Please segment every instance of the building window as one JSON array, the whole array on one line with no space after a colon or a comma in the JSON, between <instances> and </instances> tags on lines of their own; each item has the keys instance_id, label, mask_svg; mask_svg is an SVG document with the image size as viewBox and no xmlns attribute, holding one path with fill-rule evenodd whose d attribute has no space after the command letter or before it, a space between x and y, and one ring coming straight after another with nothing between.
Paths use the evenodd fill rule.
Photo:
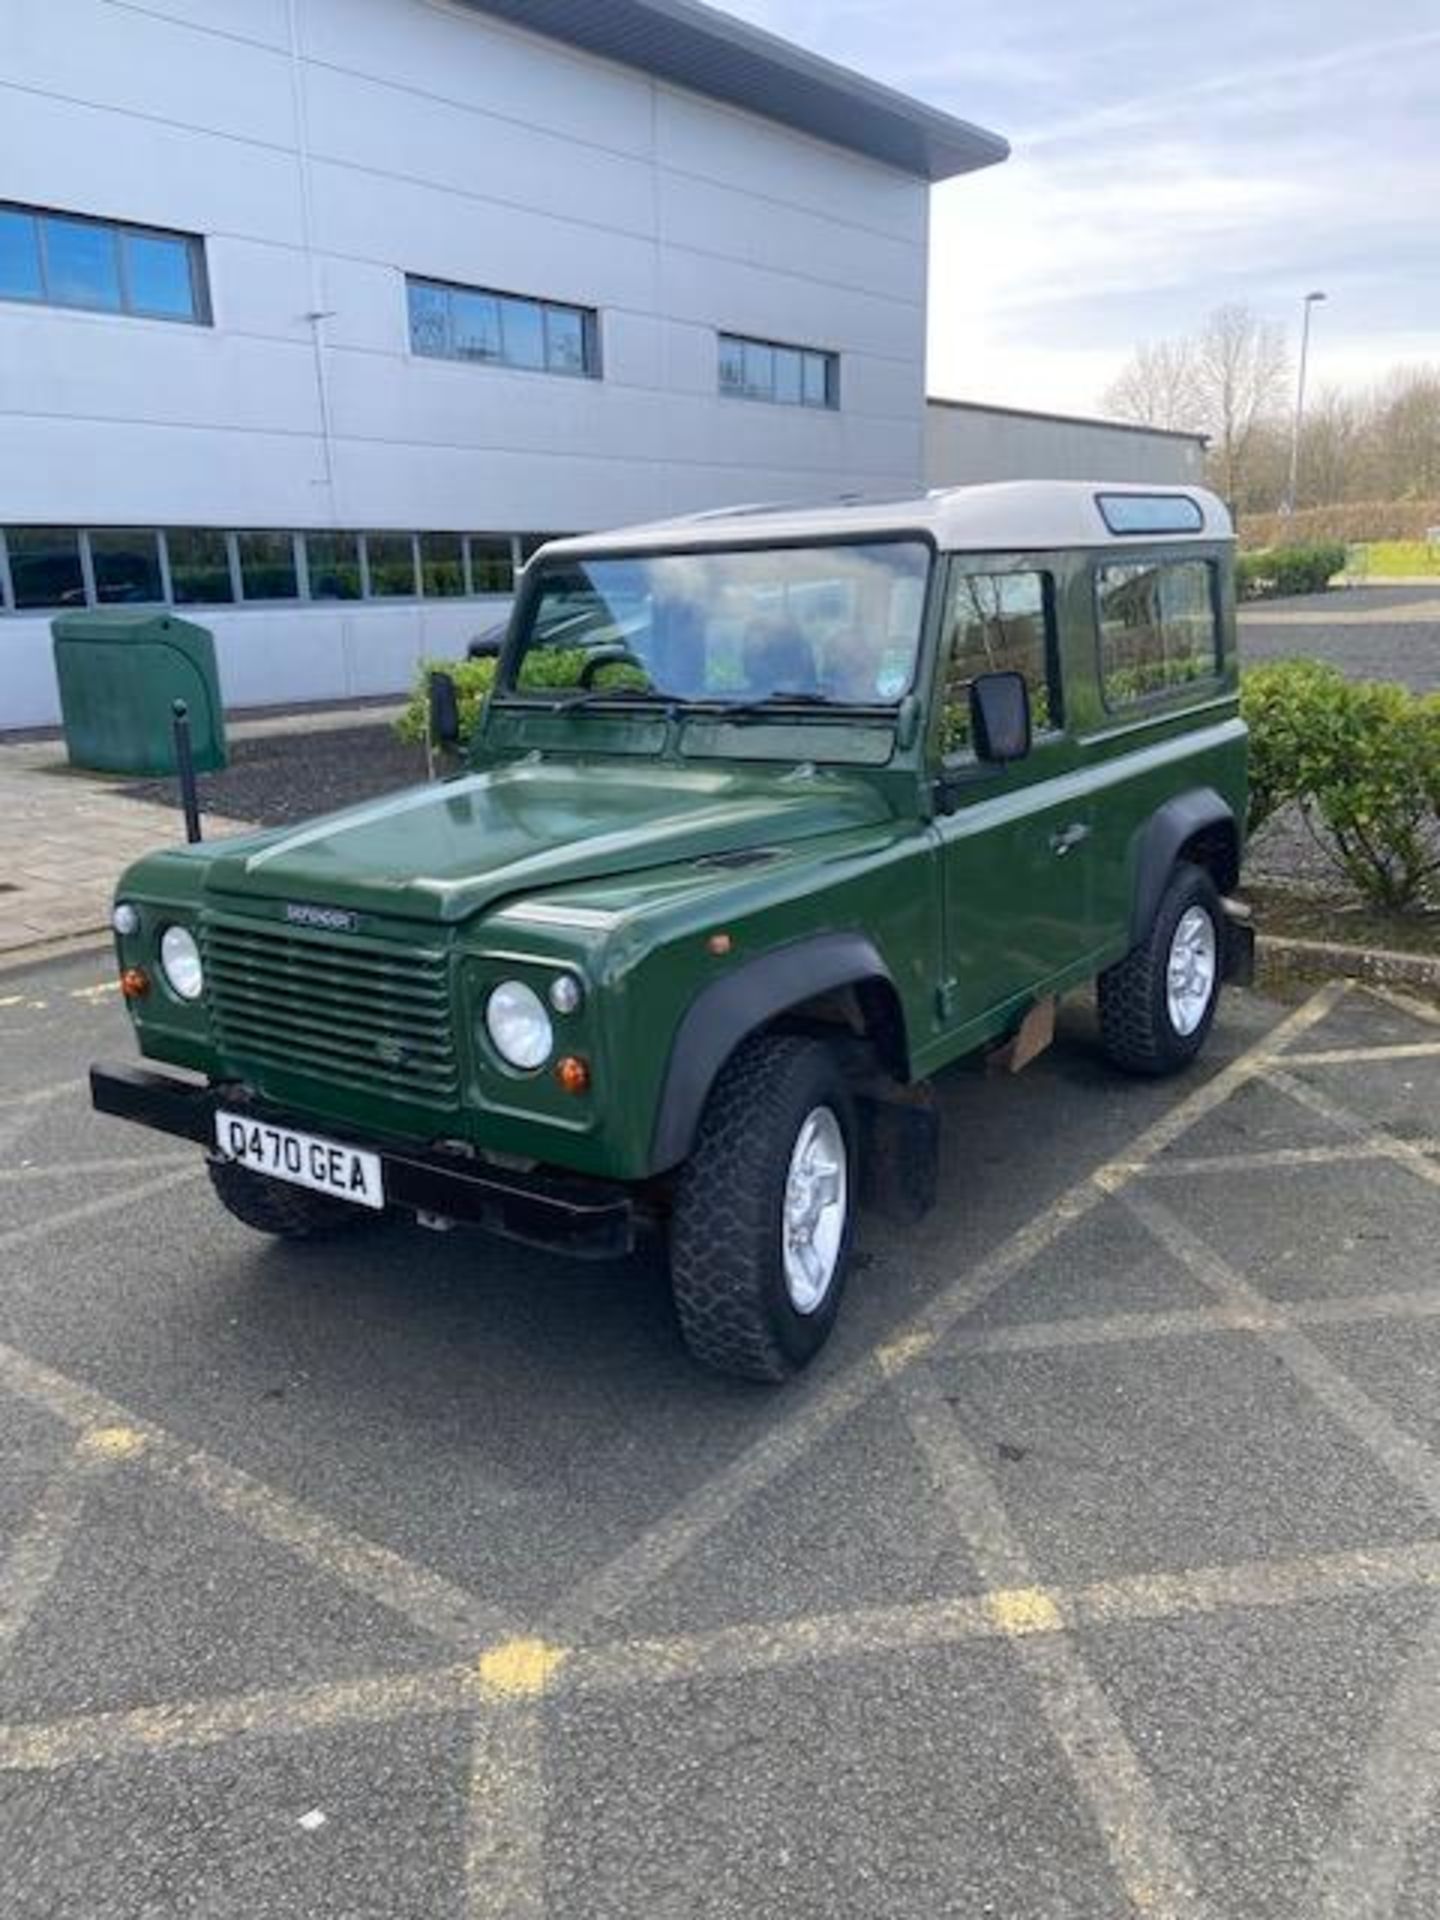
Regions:
<instances>
[{"instance_id":1,"label":"building window","mask_svg":"<svg viewBox=\"0 0 1440 1920\"><path fill-rule=\"evenodd\" d=\"M200 324L211 322L203 243L199 237L84 216L56 213L0 202L0 298Z\"/></svg>"},{"instance_id":2,"label":"building window","mask_svg":"<svg viewBox=\"0 0 1440 1920\"><path fill-rule=\"evenodd\" d=\"M171 597L176 605L211 605L231 603L235 598L227 536L222 532L203 529L170 529L165 535Z\"/></svg>"},{"instance_id":3,"label":"building window","mask_svg":"<svg viewBox=\"0 0 1440 1920\"><path fill-rule=\"evenodd\" d=\"M1113 708L1215 675L1219 668L1218 625L1214 569L1208 561L1124 563L1099 567L1096 572L1103 691L1107 705Z\"/></svg>"},{"instance_id":4,"label":"building window","mask_svg":"<svg viewBox=\"0 0 1440 1920\"><path fill-rule=\"evenodd\" d=\"M14 605L17 611L59 608L84 605L86 596L78 533L73 528L33 527L9 529L5 535Z\"/></svg>"},{"instance_id":5,"label":"building window","mask_svg":"<svg viewBox=\"0 0 1440 1920\"><path fill-rule=\"evenodd\" d=\"M165 599L160 563L158 533L148 530L119 529L89 531L85 537L88 545L96 604L159 603Z\"/></svg>"},{"instance_id":6,"label":"building window","mask_svg":"<svg viewBox=\"0 0 1440 1920\"><path fill-rule=\"evenodd\" d=\"M366 533L365 538L368 594L372 597L414 597L418 590L413 536L402 533Z\"/></svg>"},{"instance_id":7,"label":"building window","mask_svg":"<svg viewBox=\"0 0 1440 1920\"><path fill-rule=\"evenodd\" d=\"M1021 672L1029 690L1033 728L1037 737L1058 731L1061 725L1060 688L1049 576L1033 571L955 574L951 588L945 624L945 673L941 712L941 748L947 756L973 755L969 700L971 683L982 674L1001 671Z\"/></svg>"},{"instance_id":8,"label":"building window","mask_svg":"<svg viewBox=\"0 0 1440 1920\"><path fill-rule=\"evenodd\" d=\"M361 598L361 580L358 536L353 533L312 532L304 536L310 596L311 600L348 600Z\"/></svg>"},{"instance_id":9,"label":"building window","mask_svg":"<svg viewBox=\"0 0 1440 1920\"><path fill-rule=\"evenodd\" d=\"M832 352L752 339L723 332L719 337L719 384L721 393L731 397L833 410L839 407L839 354Z\"/></svg>"},{"instance_id":10,"label":"building window","mask_svg":"<svg viewBox=\"0 0 1440 1920\"><path fill-rule=\"evenodd\" d=\"M422 594L427 598L462 597L467 593L465 573L463 536L456 534L432 534L419 535L421 587Z\"/></svg>"},{"instance_id":11,"label":"building window","mask_svg":"<svg viewBox=\"0 0 1440 1920\"><path fill-rule=\"evenodd\" d=\"M428 599L511 596L520 559L560 534L366 533L195 528L83 530L32 526L0 530L0 611L20 613L112 604L172 604L183 607L269 604L420 597Z\"/></svg>"},{"instance_id":12,"label":"building window","mask_svg":"<svg viewBox=\"0 0 1440 1920\"><path fill-rule=\"evenodd\" d=\"M299 598L299 584L296 563L295 536L287 532L239 532L235 537L242 595L246 602L290 601Z\"/></svg>"},{"instance_id":13,"label":"building window","mask_svg":"<svg viewBox=\"0 0 1440 1920\"><path fill-rule=\"evenodd\" d=\"M513 592L515 568L514 544L509 536L472 535L468 539L470 578L470 592L476 596L509 594Z\"/></svg>"},{"instance_id":14,"label":"building window","mask_svg":"<svg viewBox=\"0 0 1440 1920\"><path fill-rule=\"evenodd\" d=\"M596 378L600 371L597 312L587 308L407 277L407 294L412 352L425 356L483 362L504 367Z\"/></svg>"}]
</instances>

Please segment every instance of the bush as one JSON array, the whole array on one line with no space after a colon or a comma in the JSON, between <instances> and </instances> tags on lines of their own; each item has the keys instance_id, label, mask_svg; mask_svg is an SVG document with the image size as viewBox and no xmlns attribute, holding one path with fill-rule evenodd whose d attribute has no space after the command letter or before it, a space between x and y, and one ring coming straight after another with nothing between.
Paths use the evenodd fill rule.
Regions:
<instances>
[{"instance_id":1,"label":"bush","mask_svg":"<svg viewBox=\"0 0 1440 1920\"><path fill-rule=\"evenodd\" d=\"M1313 545L1271 548L1239 555L1236 562L1237 595L1243 600L1286 596L1324 591L1331 579L1346 567L1346 547L1337 543L1318 543Z\"/></svg>"},{"instance_id":2,"label":"bush","mask_svg":"<svg viewBox=\"0 0 1440 1920\"><path fill-rule=\"evenodd\" d=\"M408 702L394 729L405 742L424 743L428 719L428 682L431 672L447 671L455 682L459 699L461 745L468 743L494 683L499 661L494 657L458 660L422 659ZM582 673L591 654L585 649L540 647L524 656L519 684L525 689L580 688ZM648 685L647 677L641 669L619 660L601 664L594 670L593 684L598 688Z\"/></svg>"},{"instance_id":3,"label":"bush","mask_svg":"<svg viewBox=\"0 0 1440 1920\"><path fill-rule=\"evenodd\" d=\"M1312 771L1313 803L1329 835L1340 870L1368 902L1392 913L1424 905L1428 889L1440 878L1440 696L1418 697L1393 682L1351 684Z\"/></svg>"},{"instance_id":4,"label":"bush","mask_svg":"<svg viewBox=\"0 0 1440 1920\"><path fill-rule=\"evenodd\" d=\"M1296 802L1315 839L1349 883L1369 904L1396 914L1420 907L1440 879L1440 694L1421 697L1394 683L1349 682L1335 667L1296 659L1250 669L1242 682L1242 710L1250 728L1251 832L1288 801Z\"/></svg>"},{"instance_id":5,"label":"bush","mask_svg":"<svg viewBox=\"0 0 1440 1920\"><path fill-rule=\"evenodd\" d=\"M471 660L422 660L406 707L395 723L395 731L404 742L422 744L426 741L428 720L428 680L433 671L449 672L457 688L462 742L468 740L474 729L482 706L493 684L498 663L494 657Z\"/></svg>"},{"instance_id":6,"label":"bush","mask_svg":"<svg viewBox=\"0 0 1440 1920\"><path fill-rule=\"evenodd\" d=\"M1249 729L1249 806L1247 830L1252 835L1286 803L1307 801L1314 783L1314 762L1345 701L1348 684L1338 667L1312 660L1296 658L1247 668L1241 681L1241 709Z\"/></svg>"}]
</instances>

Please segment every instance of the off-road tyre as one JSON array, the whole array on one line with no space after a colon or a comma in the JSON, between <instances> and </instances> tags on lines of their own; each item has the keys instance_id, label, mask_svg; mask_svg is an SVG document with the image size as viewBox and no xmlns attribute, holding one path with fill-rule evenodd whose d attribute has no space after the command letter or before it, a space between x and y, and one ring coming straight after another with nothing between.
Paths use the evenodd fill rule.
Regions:
<instances>
[{"instance_id":1,"label":"off-road tyre","mask_svg":"<svg viewBox=\"0 0 1440 1920\"><path fill-rule=\"evenodd\" d=\"M1097 999L1102 1046L1110 1061L1129 1074L1157 1077L1181 1071L1195 1059L1208 1036L1218 1004L1223 972L1225 925L1220 896L1209 874L1193 863L1181 862L1174 868L1145 938L1120 962L1098 976ZM1214 928L1216 963L1209 1003L1197 1027L1188 1034L1178 1032L1169 1014L1167 976L1172 940L1181 918L1194 906L1208 914Z\"/></svg>"},{"instance_id":2,"label":"off-road tyre","mask_svg":"<svg viewBox=\"0 0 1440 1920\"><path fill-rule=\"evenodd\" d=\"M338 1234L375 1221L378 1213L259 1174L230 1160L216 1157L207 1160L207 1169L213 1189L227 1211L246 1226L270 1236L288 1240L312 1240Z\"/></svg>"},{"instance_id":3,"label":"off-road tyre","mask_svg":"<svg viewBox=\"0 0 1440 1920\"><path fill-rule=\"evenodd\" d=\"M673 1293L684 1341L697 1361L720 1372L757 1381L780 1382L805 1365L822 1347L837 1317L849 1262L859 1185L855 1107L836 1057L824 1042L799 1036L759 1035L743 1043L722 1069L707 1100L690 1157L679 1177L671 1222L670 1267ZM784 1198L791 1155L806 1119L817 1107L828 1107L839 1123L846 1149L848 1202L843 1235L828 1293L812 1313L797 1312L785 1285L782 1241Z\"/></svg>"}]
</instances>

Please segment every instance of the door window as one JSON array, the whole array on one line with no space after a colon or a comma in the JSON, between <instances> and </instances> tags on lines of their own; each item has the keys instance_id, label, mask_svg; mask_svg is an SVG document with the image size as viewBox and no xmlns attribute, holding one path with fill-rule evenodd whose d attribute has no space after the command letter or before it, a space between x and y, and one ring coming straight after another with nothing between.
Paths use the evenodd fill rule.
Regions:
<instances>
[{"instance_id":1,"label":"door window","mask_svg":"<svg viewBox=\"0 0 1440 1920\"><path fill-rule=\"evenodd\" d=\"M969 701L970 685L979 675L996 671L1020 672L1029 688L1035 738L1060 731L1062 719L1050 576L1039 571L961 572L952 577L944 631L944 673L941 698L941 752L948 758L973 758Z\"/></svg>"},{"instance_id":2,"label":"door window","mask_svg":"<svg viewBox=\"0 0 1440 1920\"><path fill-rule=\"evenodd\" d=\"M1213 676L1218 672L1218 628L1213 567L1206 561L1121 563L1097 568L1097 587L1103 693L1107 705L1113 709Z\"/></svg>"}]
</instances>

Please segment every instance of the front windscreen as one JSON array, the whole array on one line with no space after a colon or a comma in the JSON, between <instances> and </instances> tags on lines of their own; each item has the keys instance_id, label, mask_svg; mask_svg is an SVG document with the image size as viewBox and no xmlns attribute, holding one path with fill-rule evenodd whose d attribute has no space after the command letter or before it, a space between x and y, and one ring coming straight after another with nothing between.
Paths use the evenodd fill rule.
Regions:
<instances>
[{"instance_id":1,"label":"front windscreen","mask_svg":"<svg viewBox=\"0 0 1440 1920\"><path fill-rule=\"evenodd\" d=\"M544 561L522 620L522 633L508 688L521 697L553 688L701 703L799 703L869 707L894 705L911 687L916 666L931 549L918 539L799 547L675 552L625 557L583 557Z\"/></svg>"}]
</instances>

